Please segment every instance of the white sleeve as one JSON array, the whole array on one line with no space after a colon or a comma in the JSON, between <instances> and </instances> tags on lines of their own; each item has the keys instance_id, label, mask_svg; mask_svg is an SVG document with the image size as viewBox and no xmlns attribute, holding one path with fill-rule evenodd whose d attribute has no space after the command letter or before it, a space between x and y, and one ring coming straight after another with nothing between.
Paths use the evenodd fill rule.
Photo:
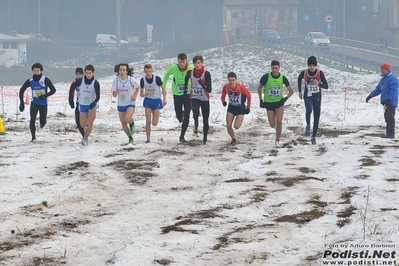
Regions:
<instances>
[{"instance_id":1,"label":"white sleeve","mask_svg":"<svg viewBox=\"0 0 399 266\"><path fill-rule=\"evenodd\" d=\"M116 91L117 87L118 77L117 77L113 80L111 89L112 93L114 91Z\"/></svg>"},{"instance_id":2,"label":"white sleeve","mask_svg":"<svg viewBox=\"0 0 399 266\"><path fill-rule=\"evenodd\" d=\"M138 88L140 86L139 82L136 78L132 77L132 85L134 89Z\"/></svg>"}]
</instances>

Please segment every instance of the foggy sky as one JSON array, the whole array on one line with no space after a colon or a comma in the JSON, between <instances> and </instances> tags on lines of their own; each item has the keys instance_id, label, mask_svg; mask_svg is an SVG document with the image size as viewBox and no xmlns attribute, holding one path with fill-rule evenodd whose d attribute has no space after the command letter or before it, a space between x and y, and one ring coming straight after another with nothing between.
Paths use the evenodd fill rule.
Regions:
<instances>
[{"instance_id":1,"label":"foggy sky","mask_svg":"<svg viewBox=\"0 0 399 266\"><path fill-rule=\"evenodd\" d=\"M0 32L6 32L12 30L22 34L31 32L40 33L54 40L71 40L94 41L97 33L116 34L116 0L0 0ZM146 24L153 24L153 42L171 43L173 39L177 42L181 40L183 35L189 35L198 32L202 34L217 35L223 28L223 0L192 1L182 0L120 0L122 4L121 15L121 37L125 40L128 33L137 33L142 39L146 38Z\"/></svg>"}]
</instances>

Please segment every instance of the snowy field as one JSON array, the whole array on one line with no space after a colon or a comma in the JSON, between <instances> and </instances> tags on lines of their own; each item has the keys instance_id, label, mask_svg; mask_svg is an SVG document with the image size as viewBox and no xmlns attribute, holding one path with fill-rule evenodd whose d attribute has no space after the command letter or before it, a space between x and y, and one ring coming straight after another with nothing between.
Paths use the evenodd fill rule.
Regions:
<instances>
[{"instance_id":1,"label":"snowy field","mask_svg":"<svg viewBox=\"0 0 399 266\"><path fill-rule=\"evenodd\" d=\"M316 145L311 145L309 137L304 136L305 108L297 92L286 103L280 149L274 148L275 131L268 126L265 109L260 109L258 96L255 90L261 76L270 70L270 63L274 58L282 63L281 72L287 76L296 91L297 76L306 66L307 59L272 49L237 46L202 51L205 67L212 74L214 91L211 95L210 131L207 144L202 146L202 136L192 135L192 118L186 136L188 143L179 143L180 125L174 115L172 95L168 84L168 105L162 110L159 125L153 128L151 143L145 144L145 118L141 98L135 115L136 127L135 143L131 146L120 146L128 140L121 128L115 102L109 95L113 76L100 80L103 95L89 146L83 147L78 144L81 138L74 125L74 112L67 103L68 84L55 84L57 92L49 104L49 115L46 127L37 133L38 141L30 144L29 111L16 115L16 98L5 97L4 114L5 135L0 135L0 265L134 265L238 265L397 265L395 254L399 245L399 213L397 207L399 173L398 139L382 139L385 129L382 106L376 98L365 104L365 98L381 78L378 74L344 72L327 66L319 59L319 66L325 74L331 88L323 94L321 121ZM244 124L236 133L238 145L231 147L225 123L226 110L221 104L220 93L230 71L236 72L239 80L252 90L253 102L250 114L245 116ZM133 63L136 77L141 78L144 63L153 63L155 73L161 76L176 58ZM7 87L7 91L17 92L19 87Z\"/></svg>"}]
</instances>

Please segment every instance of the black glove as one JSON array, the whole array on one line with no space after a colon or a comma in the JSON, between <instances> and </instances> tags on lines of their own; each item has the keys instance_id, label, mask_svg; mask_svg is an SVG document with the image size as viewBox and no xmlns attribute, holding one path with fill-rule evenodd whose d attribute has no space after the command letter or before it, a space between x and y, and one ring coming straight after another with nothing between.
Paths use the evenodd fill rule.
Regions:
<instances>
[{"instance_id":1,"label":"black glove","mask_svg":"<svg viewBox=\"0 0 399 266\"><path fill-rule=\"evenodd\" d=\"M89 107L91 109L93 109L96 105L97 103L96 102L92 102Z\"/></svg>"},{"instance_id":2,"label":"black glove","mask_svg":"<svg viewBox=\"0 0 399 266\"><path fill-rule=\"evenodd\" d=\"M371 98L372 98L369 94L369 96L367 96L366 101L367 104L368 102Z\"/></svg>"},{"instance_id":3,"label":"black glove","mask_svg":"<svg viewBox=\"0 0 399 266\"><path fill-rule=\"evenodd\" d=\"M245 114L249 114L250 113L250 109L248 108L245 109Z\"/></svg>"},{"instance_id":4,"label":"black glove","mask_svg":"<svg viewBox=\"0 0 399 266\"><path fill-rule=\"evenodd\" d=\"M198 79L198 83L200 84L202 88L206 89L206 86L204 85L202 80L200 79Z\"/></svg>"},{"instance_id":5,"label":"black glove","mask_svg":"<svg viewBox=\"0 0 399 266\"><path fill-rule=\"evenodd\" d=\"M23 112L25 107L25 104L22 102L21 101L19 108L20 111Z\"/></svg>"},{"instance_id":6,"label":"black glove","mask_svg":"<svg viewBox=\"0 0 399 266\"><path fill-rule=\"evenodd\" d=\"M284 104L288 99L287 95L286 98L285 96L282 100Z\"/></svg>"},{"instance_id":7,"label":"black glove","mask_svg":"<svg viewBox=\"0 0 399 266\"><path fill-rule=\"evenodd\" d=\"M388 99L385 104L387 106L389 106L391 103L392 102Z\"/></svg>"},{"instance_id":8,"label":"black glove","mask_svg":"<svg viewBox=\"0 0 399 266\"><path fill-rule=\"evenodd\" d=\"M42 100L45 100L47 97L47 95L45 94L41 95L38 97L38 98Z\"/></svg>"},{"instance_id":9,"label":"black glove","mask_svg":"<svg viewBox=\"0 0 399 266\"><path fill-rule=\"evenodd\" d=\"M260 100L260 106L259 104L260 108L264 108L264 104L263 100Z\"/></svg>"},{"instance_id":10,"label":"black glove","mask_svg":"<svg viewBox=\"0 0 399 266\"><path fill-rule=\"evenodd\" d=\"M225 108L227 106L227 102L226 101L222 101L224 102L222 103Z\"/></svg>"},{"instance_id":11,"label":"black glove","mask_svg":"<svg viewBox=\"0 0 399 266\"><path fill-rule=\"evenodd\" d=\"M72 110L73 109L75 108L75 105L73 101L71 102L69 102L69 104Z\"/></svg>"}]
</instances>

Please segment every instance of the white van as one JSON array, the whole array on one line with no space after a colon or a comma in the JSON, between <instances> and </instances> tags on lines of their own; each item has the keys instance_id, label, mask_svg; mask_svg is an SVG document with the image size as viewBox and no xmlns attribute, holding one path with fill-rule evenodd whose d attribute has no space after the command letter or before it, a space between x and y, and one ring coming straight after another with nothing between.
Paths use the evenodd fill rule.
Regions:
<instances>
[{"instance_id":1,"label":"white van","mask_svg":"<svg viewBox=\"0 0 399 266\"><path fill-rule=\"evenodd\" d=\"M105 34L97 34L96 39L96 44L101 47L116 47L117 39L115 35ZM121 45L125 45L129 43L128 42L124 40L120 40Z\"/></svg>"}]
</instances>

